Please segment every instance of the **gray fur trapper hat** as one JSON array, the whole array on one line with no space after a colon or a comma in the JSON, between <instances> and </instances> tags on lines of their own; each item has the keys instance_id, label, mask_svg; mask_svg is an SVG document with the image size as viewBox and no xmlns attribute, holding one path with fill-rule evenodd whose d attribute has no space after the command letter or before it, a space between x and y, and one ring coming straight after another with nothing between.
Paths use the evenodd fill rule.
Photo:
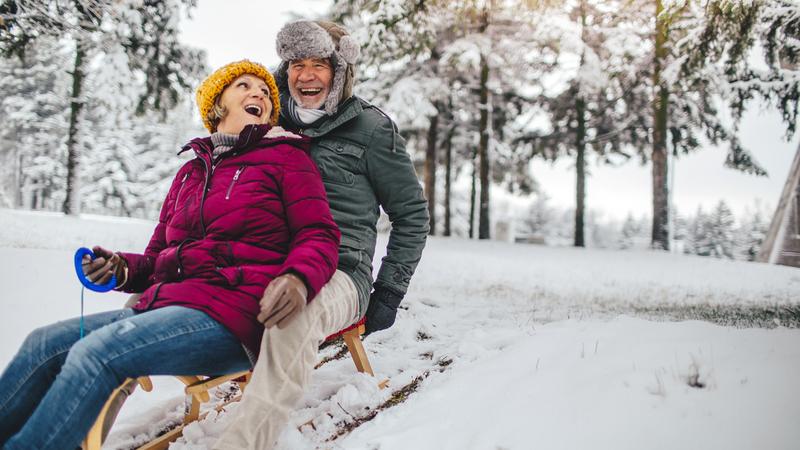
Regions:
<instances>
[{"instance_id":1,"label":"gray fur trapper hat","mask_svg":"<svg viewBox=\"0 0 800 450\"><path fill-rule=\"evenodd\" d=\"M355 65L360 53L360 46L344 27L332 22L320 21L304 21L289 22L279 31L276 41L277 52L282 61L275 74L276 81L280 91L288 94L288 66L291 61L309 58L325 58L329 59L334 70L334 75L330 92L324 104L324 109L329 116L336 113L339 103L349 98L352 94L355 75Z\"/></svg>"}]
</instances>

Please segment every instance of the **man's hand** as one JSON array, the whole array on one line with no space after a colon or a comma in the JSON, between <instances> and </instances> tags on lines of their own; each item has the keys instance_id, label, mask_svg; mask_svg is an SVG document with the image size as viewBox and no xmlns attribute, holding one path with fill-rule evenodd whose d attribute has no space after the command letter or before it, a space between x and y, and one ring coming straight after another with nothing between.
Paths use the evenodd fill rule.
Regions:
<instances>
[{"instance_id":1,"label":"man's hand","mask_svg":"<svg viewBox=\"0 0 800 450\"><path fill-rule=\"evenodd\" d=\"M89 280L97 284L105 284L110 280L112 275L116 275L117 279L117 287L125 283L127 263L117 254L100 246L96 246L92 248L95 257L94 261L86 254L82 261L82 270Z\"/></svg>"},{"instance_id":2,"label":"man's hand","mask_svg":"<svg viewBox=\"0 0 800 450\"><path fill-rule=\"evenodd\" d=\"M376 287L375 291L371 294L368 308L366 314L365 335L391 327L395 321L398 307L403 298L403 295L398 294L391 290L380 287Z\"/></svg>"},{"instance_id":3,"label":"man's hand","mask_svg":"<svg viewBox=\"0 0 800 450\"><path fill-rule=\"evenodd\" d=\"M290 323L293 318L306 307L308 291L304 281L296 275L289 273L275 278L267 287L260 302L261 311L257 318L266 328L270 328L276 325L281 329Z\"/></svg>"}]
</instances>

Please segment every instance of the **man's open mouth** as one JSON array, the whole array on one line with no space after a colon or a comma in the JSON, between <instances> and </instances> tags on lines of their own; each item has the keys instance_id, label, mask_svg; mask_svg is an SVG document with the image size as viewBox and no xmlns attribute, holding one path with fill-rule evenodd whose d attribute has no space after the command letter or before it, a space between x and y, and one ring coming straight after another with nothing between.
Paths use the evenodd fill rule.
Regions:
<instances>
[{"instance_id":1,"label":"man's open mouth","mask_svg":"<svg viewBox=\"0 0 800 450\"><path fill-rule=\"evenodd\" d=\"M261 117L262 109L260 106L256 105L246 105L244 109L246 112L257 117Z\"/></svg>"},{"instance_id":2,"label":"man's open mouth","mask_svg":"<svg viewBox=\"0 0 800 450\"><path fill-rule=\"evenodd\" d=\"M301 94L301 95L308 96L315 96L321 93L322 92L322 88L301 88L299 90Z\"/></svg>"}]
</instances>

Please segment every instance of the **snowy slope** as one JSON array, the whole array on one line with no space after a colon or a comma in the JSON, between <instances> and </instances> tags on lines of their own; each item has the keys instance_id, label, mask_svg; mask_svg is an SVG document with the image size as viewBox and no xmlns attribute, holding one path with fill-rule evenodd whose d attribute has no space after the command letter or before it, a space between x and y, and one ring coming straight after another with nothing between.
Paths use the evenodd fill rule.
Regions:
<instances>
[{"instance_id":1,"label":"snowy slope","mask_svg":"<svg viewBox=\"0 0 800 450\"><path fill-rule=\"evenodd\" d=\"M795 424L800 416L800 388L795 380L800 371L800 332L793 312L800 302L800 269L649 252L622 252L531 246L431 238L395 327L364 339L378 379L389 378L391 387L380 392L374 379L356 373L349 358L329 362L316 371L310 388L280 440L280 448L426 449L687 448L796 448L800 432ZM110 248L142 251L153 223L101 217L75 218L0 210L0 244L3 313L0 319L0 367L4 367L31 328L79 313L80 291L71 266L71 254L78 245L102 244ZM154 393L138 392L129 400L105 448L130 448L179 418L182 400L179 382L159 377ZM171 447L179 449L206 449L225 426L228 415L224 411L186 429L186 437ZM655 322L623 316L674 317L687 312L723 322L766 325L777 329L742 329L697 322ZM124 295L88 293L86 311L119 308L124 301ZM418 382L403 403L381 410L372 420L366 420L376 408L416 378ZM337 437L347 424L364 423ZM320 352L323 357L339 350L335 347Z\"/></svg>"},{"instance_id":2,"label":"snowy slope","mask_svg":"<svg viewBox=\"0 0 800 450\"><path fill-rule=\"evenodd\" d=\"M800 437L797 377L800 370L800 349L797 330L732 330L700 322L654 323L637 319L621 318L608 322L579 322L573 320L541 326L533 335L497 340L489 332L478 342L485 354L477 357L455 351L452 371L431 378L418 394L403 405L387 411L340 442L342 448L388 450L418 448L443 449L594 449L717 448L726 449L795 448Z\"/></svg>"}]
</instances>

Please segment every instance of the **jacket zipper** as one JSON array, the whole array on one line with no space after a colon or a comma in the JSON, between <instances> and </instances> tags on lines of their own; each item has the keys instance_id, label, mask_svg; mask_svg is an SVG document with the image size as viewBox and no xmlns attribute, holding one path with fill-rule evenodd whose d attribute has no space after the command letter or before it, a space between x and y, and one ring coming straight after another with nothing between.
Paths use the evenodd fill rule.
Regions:
<instances>
[{"instance_id":1,"label":"jacket zipper","mask_svg":"<svg viewBox=\"0 0 800 450\"><path fill-rule=\"evenodd\" d=\"M216 166L212 164L209 170L209 164L206 158L201 158L206 172L206 177L204 182L203 189L199 211L200 217L200 222L203 239L206 237L206 229L203 216L203 209L211 177Z\"/></svg>"},{"instance_id":2,"label":"jacket zipper","mask_svg":"<svg viewBox=\"0 0 800 450\"><path fill-rule=\"evenodd\" d=\"M243 171L245 170L246 166L242 165L244 166L239 167L235 173L229 186L226 193L225 200L229 200L233 188L240 176Z\"/></svg>"},{"instance_id":3,"label":"jacket zipper","mask_svg":"<svg viewBox=\"0 0 800 450\"><path fill-rule=\"evenodd\" d=\"M177 193L173 210L174 213L177 210L178 202L181 193L184 187L186 181L189 175L188 171L182 179L181 184Z\"/></svg>"},{"instance_id":4,"label":"jacket zipper","mask_svg":"<svg viewBox=\"0 0 800 450\"><path fill-rule=\"evenodd\" d=\"M161 288L164 283L162 282L161 282L157 284L152 297L151 298L150 302L148 303L147 307L148 311L151 307L152 303L156 301L158 295Z\"/></svg>"}]
</instances>

